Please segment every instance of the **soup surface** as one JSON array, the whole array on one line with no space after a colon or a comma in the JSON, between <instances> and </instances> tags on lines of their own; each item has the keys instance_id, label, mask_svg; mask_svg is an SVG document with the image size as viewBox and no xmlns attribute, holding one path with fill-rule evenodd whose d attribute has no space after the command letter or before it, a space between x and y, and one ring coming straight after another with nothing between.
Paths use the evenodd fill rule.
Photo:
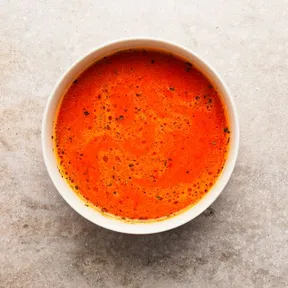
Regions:
<instances>
[{"instance_id":1,"label":"soup surface","mask_svg":"<svg viewBox=\"0 0 288 288\"><path fill-rule=\"evenodd\" d=\"M56 119L54 141L60 171L74 190L85 198L87 202L107 213L123 218L145 220L170 216L198 202L209 190L215 182L223 167L228 147L230 132L223 106L216 91L206 78L190 64L169 54L155 51L130 50L118 53L102 59L91 66L74 81L64 96Z\"/></svg>"}]
</instances>

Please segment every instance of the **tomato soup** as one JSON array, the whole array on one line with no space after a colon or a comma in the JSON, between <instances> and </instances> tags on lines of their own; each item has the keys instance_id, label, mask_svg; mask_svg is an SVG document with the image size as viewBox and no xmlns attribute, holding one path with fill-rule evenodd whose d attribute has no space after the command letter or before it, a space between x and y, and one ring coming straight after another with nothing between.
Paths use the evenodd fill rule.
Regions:
<instances>
[{"instance_id":1,"label":"tomato soup","mask_svg":"<svg viewBox=\"0 0 288 288\"><path fill-rule=\"evenodd\" d=\"M55 123L54 140L60 173L89 206L95 207L108 215L112 215L125 219L143 220L162 219L174 215L196 203L208 193L222 171L225 162L230 136L229 126L221 99L207 78L189 63L172 55L157 51L146 51L141 49L122 51L99 60L86 70L72 83L61 102Z\"/></svg>"}]
</instances>

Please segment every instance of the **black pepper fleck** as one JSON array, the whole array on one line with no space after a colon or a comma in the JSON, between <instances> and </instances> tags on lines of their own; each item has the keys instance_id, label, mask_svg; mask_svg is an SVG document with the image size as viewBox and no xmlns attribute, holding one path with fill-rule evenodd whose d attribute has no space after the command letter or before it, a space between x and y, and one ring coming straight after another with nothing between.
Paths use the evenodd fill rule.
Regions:
<instances>
[{"instance_id":1,"label":"black pepper fleck","mask_svg":"<svg viewBox=\"0 0 288 288\"><path fill-rule=\"evenodd\" d=\"M230 132L228 128L226 126L223 130L224 132L229 134Z\"/></svg>"}]
</instances>

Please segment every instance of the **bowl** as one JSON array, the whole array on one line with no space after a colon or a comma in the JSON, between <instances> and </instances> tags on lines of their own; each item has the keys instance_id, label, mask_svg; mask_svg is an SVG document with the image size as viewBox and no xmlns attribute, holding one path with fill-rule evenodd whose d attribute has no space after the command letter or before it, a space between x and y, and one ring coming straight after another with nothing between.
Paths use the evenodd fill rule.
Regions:
<instances>
[{"instance_id":1,"label":"bowl","mask_svg":"<svg viewBox=\"0 0 288 288\"><path fill-rule=\"evenodd\" d=\"M83 57L71 66L64 74L58 82L48 100L45 110L42 125L42 146L44 159L49 175L58 191L68 204L78 213L90 221L102 227L119 232L133 234L149 234L166 231L182 225L195 218L210 206L217 198L223 190L231 175L235 165L237 157L239 144L239 127L237 114L232 97L220 75L208 64L193 52L188 49L166 41L148 38L134 38L115 41L102 46L98 47ZM53 148L53 141L51 137L53 134L53 127L55 118L59 104L63 96L74 79L96 61L106 56L122 50L133 48L141 48L161 50L168 52L185 59L190 62L209 79L218 92L219 96L226 107L228 121L230 125L231 134L230 137L230 145L226 162L222 171L216 182L208 192L198 203L175 216L164 220L144 223L136 223L110 218L102 214L95 209L85 206L84 202L72 189L59 172L57 166L57 160Z\"/></svg>"}]
</instances>

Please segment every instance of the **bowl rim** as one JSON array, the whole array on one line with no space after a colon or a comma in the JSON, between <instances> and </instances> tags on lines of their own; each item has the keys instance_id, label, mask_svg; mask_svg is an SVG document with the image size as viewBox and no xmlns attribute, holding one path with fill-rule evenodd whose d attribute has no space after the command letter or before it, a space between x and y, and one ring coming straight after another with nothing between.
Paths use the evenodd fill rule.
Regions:
<instances>
[{"instance_id":1,"label":"bowl rim","mask_svg":"<svg viewBox=\"0 0 288 288\"><path fill-rule=\"evenodd\" d=\"M79 214L88 220L97 225L110 230L130 234L150 234L162 232L178 227L190 221L195 218L208 208L218 197L224 189L230 178L235 166L238 154L240 133L238 117L233 98L228 88L222 78L214 68L193 51L182 46L163 39L150 37L132 37L130 38L123 38L105 43L96 47L73 63L60 77L48 99L45 108L42 122L41 135L41 139L44 162L51 180L59 193L70 206ZM106 53L106 55L112 54L117 51L123 50L136 48L135 43L145 43L138 46L143 48L148 44L151 50L155 44L155 50L161 50L159 46L163 47L163 50L177 50L179 53L171 51L172 54L178 56L182 53L186 59L196 61L198 65L197 69L206 76L213 85L215 84L218 91L221 90L222 101L226 107L226 111L230 126L233 126L230 138L230 145L226 161L221 174L214 185L202 199L194 205L175 216L159 221L144 223L130 223L125 221L107 217L103 215L95 209L86 207L84 201L78 196L64 179L60 175L57 169L56 158L53 149L51 138L51 127L55 119L55 113L64 94L60 95L60 91L71 84L71 77L76 77L74 70L83 70L78 75L84 71L98 59L104 58L105 54L100 57L92 59L94 54L105 49L110 49L114 47L115 51ZM85 66L85 61L91 62ZM125 46L127 44L127 48L120 48ZM198 67L201 66L205 71Z\"/></svg>"}]
</instances>

